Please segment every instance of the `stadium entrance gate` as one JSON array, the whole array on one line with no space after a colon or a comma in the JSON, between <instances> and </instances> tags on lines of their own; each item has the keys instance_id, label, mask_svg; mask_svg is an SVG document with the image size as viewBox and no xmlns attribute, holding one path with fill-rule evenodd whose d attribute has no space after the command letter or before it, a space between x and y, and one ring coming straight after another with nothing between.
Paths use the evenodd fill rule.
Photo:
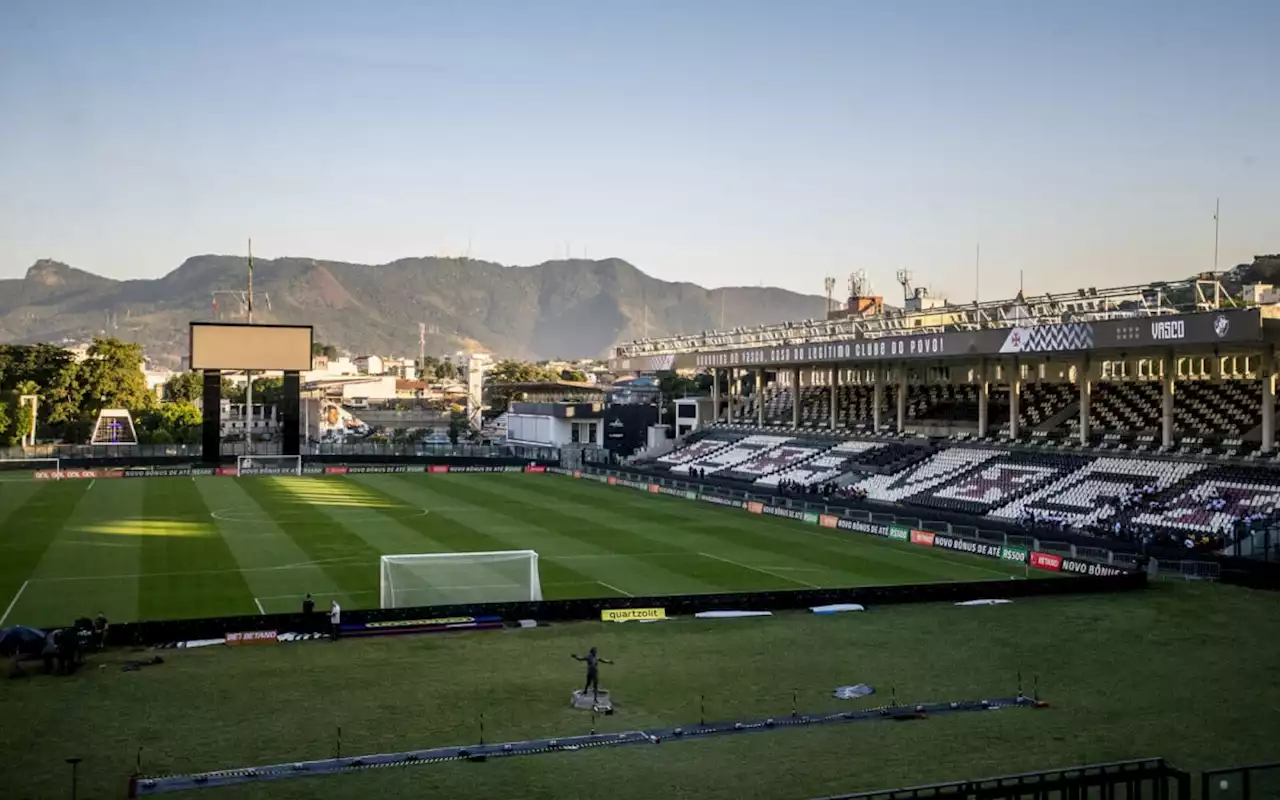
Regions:
<instances>
[{"instance_id":1,"label":"stadium entrance gate","mask_svg":"<svg viewBox=\"0 0 1280 800\"><path fill-rule=\"evenodd\" d=\"M936 784L828 797L822 800L932 800L936 798L964 798L974 800L1085 800L1093 798L1127 800L1190 800L1192 780L1189 774L1176 769L1160 758L1089 765L1065 769L1011 775L978 780Z\"/></svg>"}]
</instances>

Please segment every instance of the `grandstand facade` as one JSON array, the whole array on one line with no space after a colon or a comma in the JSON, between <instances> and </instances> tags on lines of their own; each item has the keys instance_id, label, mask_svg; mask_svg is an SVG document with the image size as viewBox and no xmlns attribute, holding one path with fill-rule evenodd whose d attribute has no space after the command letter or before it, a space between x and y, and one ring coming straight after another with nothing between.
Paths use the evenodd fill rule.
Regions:
<instances>
[{"instance_id":1,"label":"grandstand facade","mask_svg":"<svg viewBox=\"0 0 1280 800\"><path fill-rule=\"evenodd\" d=\"M812 487L834 482L870 499L1018 523L1039 520L1085 532L1132 537L1155 535L1193 547L1224 545L1246 526L1271 525L1280 506L1280 473L1275 473L1275 348L1280 335L1280 308L1226 303L1220 286L1203 281L1010 301L956 309L945 325L914 325L911 313L873 319L836 319L637 342L618 348L613 365L618 371L705 370L713 374L712 424L649 467L774 489L780 486ZM940 320L934 308L927 322Z\"/></svg>"}]
</instances>

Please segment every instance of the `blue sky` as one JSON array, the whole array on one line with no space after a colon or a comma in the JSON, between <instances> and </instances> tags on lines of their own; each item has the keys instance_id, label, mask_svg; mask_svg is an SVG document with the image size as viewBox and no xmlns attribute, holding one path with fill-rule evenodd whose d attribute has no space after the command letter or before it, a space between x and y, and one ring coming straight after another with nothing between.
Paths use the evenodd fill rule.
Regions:
<instances>
[{"instance_id":1,"label":"blue sky","mask_svg":"<svg viewBox=\"0 0 1280 800\"><path fill-rule=\"evenodd\" d=\"M35 258L49 257L113 277L158 277L196 253L241 253L249 235L262 256L296 255L375 263L406 256L466 253L512 265L564 256L623 257L655 276L713 286L771 284L821 294L823 277L865 268L879 292L895 297L894 271L903 267L954 300L972 300L975 244L981 243L983 299L1013 294L1022 270L1028 289L1062 290L1180 276L1213 266L1213 200L1222 197L1222 266L1280 249L1280 2L1095 2L868 0L580 2L367 2L56 2L11 0L0 7L0 277L18 277Z\"/></svg>"}]
</instances>

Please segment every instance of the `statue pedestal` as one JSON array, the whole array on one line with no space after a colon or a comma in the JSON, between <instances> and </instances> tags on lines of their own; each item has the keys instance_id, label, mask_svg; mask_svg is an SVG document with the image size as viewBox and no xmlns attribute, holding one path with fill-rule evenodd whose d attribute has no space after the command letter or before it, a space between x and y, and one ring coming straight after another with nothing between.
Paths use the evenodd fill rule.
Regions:
<instances>
[{"instance_id":1,"label":"statue pedestal","mask_svg":"<svg viewBox=\"0 0 1280 800\"><path fill-rule=\"evenodd\" d=\"M601 688L597 693L574 690L571 701L574 708L582 710L593 710L603 713L612 713L612 704L610 692Z\"/></svg>"}]
</instances>

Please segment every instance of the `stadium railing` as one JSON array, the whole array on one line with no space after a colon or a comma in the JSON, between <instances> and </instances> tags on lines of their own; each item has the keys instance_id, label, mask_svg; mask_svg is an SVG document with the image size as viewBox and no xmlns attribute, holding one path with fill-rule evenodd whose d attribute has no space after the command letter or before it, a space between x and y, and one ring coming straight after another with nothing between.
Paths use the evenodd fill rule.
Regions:
<instances>
[{"instance_id":1,"label":"stadium railing","mask_svg":"<svg viewBox=\"0 0 1280 800\"><path fill-rule=\"evenodd\" d=\"M409 442L366 442L313 444L304 450L303 457L327 458L348 456L431 457L456 456L479 458L500 457L520 457L541 461L559 461L560 451L556 448L524 445L424 444ZM26 447L0 447L0 463L28 461L41 458L58 458L68 461L107 461L116 460L149 461L179 460L200 462L204 457L199 444L82 445L62 444L48 444ZM232 462L237 455L247 454L244 442L224 442L220 454ZM254 453L260 455L280 455L280 443L255 443Z\"/></svg>"},{"instance_id":2,"label":"stadium railing","mask_svg":"<svg viewBox=\"0 0 1280 800\"><path fill-rule=\"evenodd\" d=\"M1201 777L1201 800L1248 800L1280 797L1280 762L1275 762L1239 767L1218 769L1205 771Z\"/></svg>"},{"instance_id":3,"label":"stadium railing","mask_svg":"<svg viewBox=\"0 0 1280 800\"><path fill-rule=\"evenodd\" d=\"M1105 763L971 780L831 796L820 800L936 800L940 798L972 798L976 800L1022 800L1026 798L1065 798L1122 797L1128 800L1191 800L1192 775L1174 767L1162 758L1143 759ZM1215 796L1206 794L1202 798L1210 798ZM1234 800L1240 795L1228 795Z\"/></svg>"}]
</instances>

